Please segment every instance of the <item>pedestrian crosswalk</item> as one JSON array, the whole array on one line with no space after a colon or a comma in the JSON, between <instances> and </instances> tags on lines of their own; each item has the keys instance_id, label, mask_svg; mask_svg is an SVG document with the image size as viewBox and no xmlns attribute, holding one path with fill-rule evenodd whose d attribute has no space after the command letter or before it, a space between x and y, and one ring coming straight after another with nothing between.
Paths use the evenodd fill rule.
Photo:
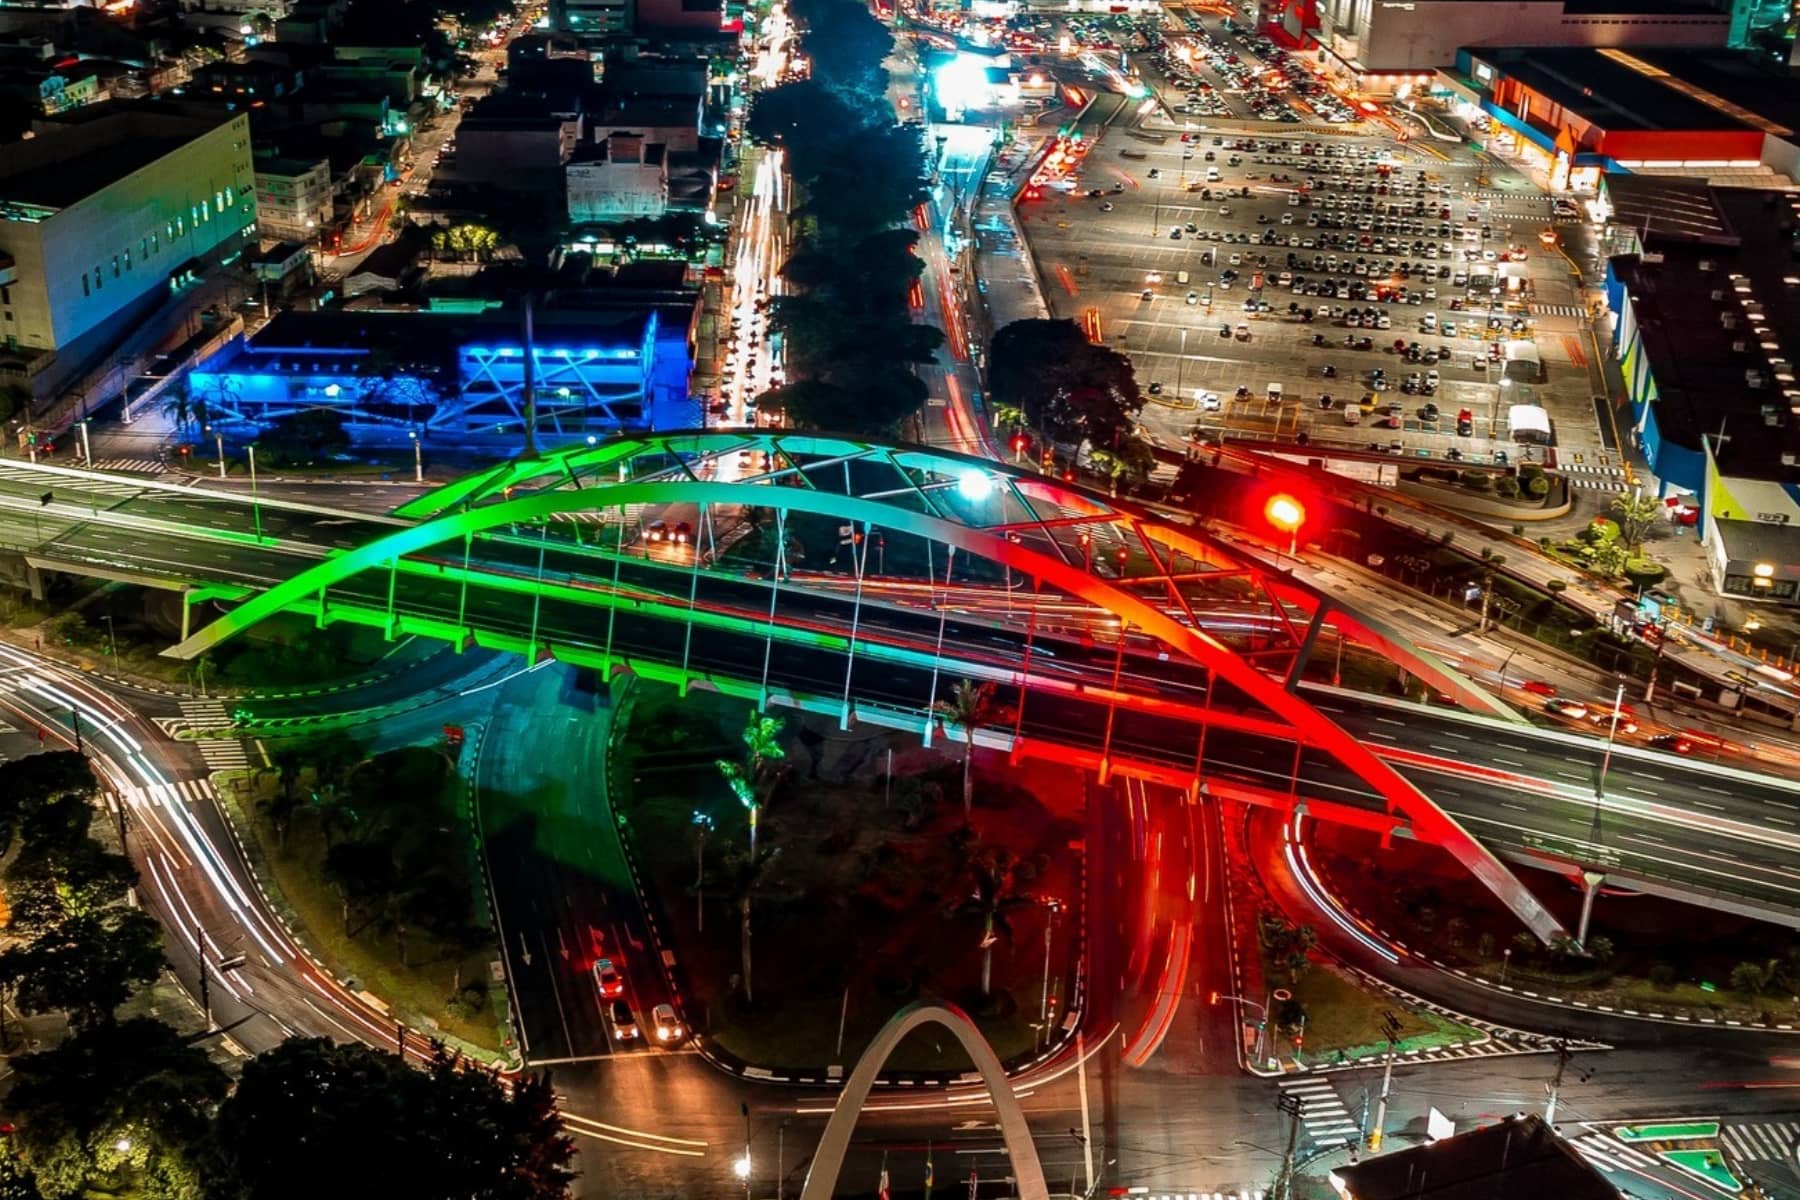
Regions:
<instances>
[{"instance_id":1,"label":"pedestrian crosswalk","mask_svg":"<svg viewBox=\"0 0 1800 1200\"><path fill-rule=\"evenodd\" d=\"M1124 1188L1124 1194L1132 1200L1264 1200L1265 1194L1262 1190L1252 1190L1246 1189L1230 1192L1208 1192L1200 1191L1180 1192L1172 1191L1162 1192L1140 1187Z\"/></svg>"},{"instance_id":2,"label":"pedestrian crosswalk","mask_svg":"<svg viewBox=\"0 0 1800 1200\"><path fill-rule=\"evenodd\" d=\"M1800 1121L1750 1124L1728 1124L1721 1130L1720 1141L1727 1151L1746 1162L1791 1162L1797 1145L1800 1145Z\"/></svg>"},{"instance_id":3,"label":"pedestrian crosswalk","mask_svg":"<svg viewBox=\"0 0 1800 1200\"><path fill-rule=\"evenodd\" d=\"M1348 1144L1361 1136L1361 1126L1351 1115L1332 1085L1325 1079L1301 1077L1282 1080L1278 1085L1285 1096L1293 1096L1301 1102L1300 1122L1313 1144L1322 1147Z\"/></svg>"},{"instance_id":4,"label":"pedestrian crosswalk","mask_svg":"<svg viewBox=\"0 0 1800 1200\"><path fill-rule=\"evenodd\" d=\"M1529 313L1534 316L1544 316L1578 318L1586 315L1586 310L1580 306L1563 304L1533 304L1529 306Z\"/></svg>"},{"instance_id":5,"label":"pedestrian crosswalk","mask_svg":"<svg viewBox=\"0 0 1800 1200\"><path fill-rule=\"evenodd\" d=\"M151 786L131 785L121 789L123 797L129 807L162 807L179 801L190 805L207 803L216 797L216 791L209 777L176 781Z\"/></svg>"},{"instance_id":6,"label":"pedestrian crosswalk","mask_svg":"<svg viewBox=\"0 0 1800 1200\"><path fill-rule=\"evenodd\" d=\"M185 727L201 734L193 743L211 771L240 770L248 768L250 761L242 738L206 736L210 731L231 729L233 722L222 701L214 699L182 699L179 703Z\"/></svg>"},{"instance_id":7,"label":"pedestrian crosswalk","mask_svg":"<svg viewBox=\"0 0 1800 1200\"><path fill-rule=\"evenodd\" d=\"M1558 468L1574 487L1603 492L1615 493L1622 489L1626 476L1622 466L1607 463L1559 462Z\"/></svg>"},{"instance_id":8,"label":"pedestrian crosswalk","mask_svg":"<svg viewBox=\"0 0 1800 1200\"><path fill-rule=\"evenodd\" d=\"M91 469L106 472L125 472L158 475L166 473L169 469L166 463L159 459L136 457L117 457L95 460Z\"/></svg>"},{"instance_id":9,"label":"pedestrian crosswalk","mask_svg":"<svg viewBox=\"0 0 1800 1200\"><path fill-rule=\"evenodd\" d=\"M1571 1140L1571 1144L1586 1159L1604 1171L1618 1172L1630 1169L1647 1169L1655 1166L1656 1162L1647 1154L1603 1133L1592 1133Z\"/></svg>"}]
</instances>

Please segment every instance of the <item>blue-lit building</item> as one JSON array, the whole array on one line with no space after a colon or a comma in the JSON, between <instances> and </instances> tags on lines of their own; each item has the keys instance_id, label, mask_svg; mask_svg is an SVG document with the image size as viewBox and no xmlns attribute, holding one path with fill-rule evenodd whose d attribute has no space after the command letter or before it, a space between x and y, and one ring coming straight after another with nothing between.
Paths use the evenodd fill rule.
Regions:
<instances>
[{"instance_id":1,"label":"blue-lit building","mask_svg":"<svg viewBox=\"0 0 1800 1200\"><path fill-rule=\"evenodd\" d=\"M288 312L280 314L251 341L233 346L192 372L189 395L204 407L208 424L240 436L302 411L327 409L340 413L353 440L364 443L401 443L416 435L437 446L517 445L525 424L525 318L519 310L494 309L478 313L398 312ZM544 445L625 431L686 428L700 424L700 407L688 394L692 361L691 309L673 304L611 309L539 309L533 319L535 405L539 440Z\"/></svg>"}]
</instances>

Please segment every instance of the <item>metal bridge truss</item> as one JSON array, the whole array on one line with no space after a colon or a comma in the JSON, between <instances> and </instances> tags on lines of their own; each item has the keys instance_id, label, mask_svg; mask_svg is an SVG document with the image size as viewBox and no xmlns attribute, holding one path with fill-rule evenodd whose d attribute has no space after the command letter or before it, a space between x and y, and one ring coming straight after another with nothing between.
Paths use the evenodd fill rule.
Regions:
<instances>
[{"instance_id":1,"label":"metal bridge truss","mask_svg":"<svg viewBox=\"0 0 1800 1200\"><path fill-rule=\"evenodd\" d=\"M1561 928L1496 857L1412 784L1303 698L1296 687L1322 634L1370 647L1469 709L1517 721L1517 716L1467 679L1374 621L1209 534L1078 487L990 461L928 449L769 431L719 431L646 437L519 459L467 477L402 506L397 515L418 523L331 558L264 592L203 588L189 598L243 601L168 653L190 658L276 612L291 611L499 649L718 690L752 699L918 731L927 741L944 730L940 706L961 677L996 683L996 714L975 733L981 744L1099 771L1136 774L1178 786L1422 838L1447 848L1545 939ZM1206 744L1213 729L1282 749L1278 770L1224 770Z\"/></svg>"}]
</instances>

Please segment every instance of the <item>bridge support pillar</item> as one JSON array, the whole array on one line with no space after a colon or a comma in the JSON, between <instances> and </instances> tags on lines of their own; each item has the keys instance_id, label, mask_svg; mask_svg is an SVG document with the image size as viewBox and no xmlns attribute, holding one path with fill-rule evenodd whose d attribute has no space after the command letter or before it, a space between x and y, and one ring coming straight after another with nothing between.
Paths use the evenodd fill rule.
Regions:
<instances>
[{"instance_id":1,"label":"bridge support pillar","mask_svg":"<svg viewBox=\"0 0 1800 1200\"><path fill-rule=\"evenodd\" d=\"M1588 935L1593 906L1599 889L1606 877L1604 873L1586 870L1582 874L1583 898L1576 937L1577 944L1585 948Z\"/></svg>"},{"instance_id":2,"label":"bridge support pillar","mask_svg":"<svg viewBox=\"0 0 1800 1200\"><path fill-rule=\"evenodd\" d=\"M1286 688L1291 691L1297 688L1323 625L1328 610L1326 605L1320 604L1314 613L1294 660L1285 683Z\"/></svg>"},{"instance_id":3,"label":"bridge support pillar","mask_svg":"<svg viewBox=\"0 0 1800 1200\"><path fill-rule=\"evenodd\" d=\"M40 602L44 601L46 597L42 569L27 563L25 567L25 578L31 599Z\"/></svg>"}]
</instances>

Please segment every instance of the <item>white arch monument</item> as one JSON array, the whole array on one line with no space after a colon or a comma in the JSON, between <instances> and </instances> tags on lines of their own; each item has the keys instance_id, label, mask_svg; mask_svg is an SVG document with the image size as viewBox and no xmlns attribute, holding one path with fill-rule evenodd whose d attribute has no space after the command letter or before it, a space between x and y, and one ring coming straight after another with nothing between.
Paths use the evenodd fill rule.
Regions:
<instances>
[{"instance_id":1,"label":"white arch monument","mask_svg":"<svg viewBox=\"0 0 1800 1200\"><path fill-rule=\"evenodd\" d=\"M956 1005L916 1002L899 1010L876 1036L857 1061L832 1112L804 1182L799 1200L831 1200L851 1136L877 1075L903 1037L925 1023L935 1023L952 1033L973 1061L996 1109L1003 1140L1011 1161L1019 1200L1049 1200L1046 1179L1023 1112L995 1053L970 1017Z\"/></svg>"}]
</instances>

